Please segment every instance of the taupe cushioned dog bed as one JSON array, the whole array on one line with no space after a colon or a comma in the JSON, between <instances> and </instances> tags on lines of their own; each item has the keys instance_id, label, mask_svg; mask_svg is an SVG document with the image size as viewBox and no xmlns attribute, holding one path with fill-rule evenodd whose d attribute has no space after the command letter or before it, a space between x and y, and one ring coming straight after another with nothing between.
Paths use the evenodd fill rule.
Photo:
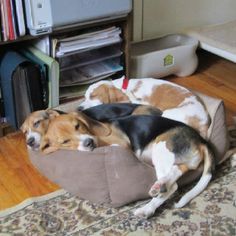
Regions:
<instances>
[{"instance_id":1,"label":"taupe cushioned dog bed","mask_svg":"<svg viewBox=\"0 0 236 236\"><path fill-rule=\"evenodd\" d=\"M43 155L38 152L34 152L30 151L30 159L35 166L41 173L60 186L73 194L96 203L104 203L114 207L118 207L137 200L148 198L148 191L156 179L154 168L146 164L139 161L130 151L120 147L107 147L97 148L92 152L73 151L61 150L48 155ZM200 94L208 110L212 120L208 136L215 147L217 154L217 163L221 163L220 162L228 148L227 130L225 124L225 117L223 101ZM178 183L183 184L188 183L200 175L201 171L196 171L188 174L188 176L183 176ZM66 111L74 110L80 103L74 102L69 105L58 107Z\"/></svg>"}]
</instances>

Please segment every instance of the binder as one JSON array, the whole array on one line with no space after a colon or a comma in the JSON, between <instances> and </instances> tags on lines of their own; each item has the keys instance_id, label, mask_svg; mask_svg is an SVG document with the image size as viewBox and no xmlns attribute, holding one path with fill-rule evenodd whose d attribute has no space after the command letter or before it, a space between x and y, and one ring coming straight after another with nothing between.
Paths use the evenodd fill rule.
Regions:
<instances>
[{"instance_id":1,"label":"binder","mask_svg":"<svg viewBox=\"0 0 236 236\"><path fill-rule=\"evenodd\" d=\"M47 104L47 107L50 107L51 103L51 94L49 94L48 74L48 65L30 52L30 51L25 49L21 49L19 52L25 57L29 60L33 62L38 65L40 70L43 75L43 78L45 78L42 82L44 90L43 91L43 95L44 103Z\"/></svg>"},{"instance_id":2,"label":"binder","mask_svg":"<svg viewBox=\"0 0 236 236\"><path fill-rule=\"evenodd\" d=\"M16 125L18 129L24 121L28 114L34 111L46 108L46 104L44 104L43 93L43 86L41 82L44 78L41 77L42 75L37 65L30 62L24 62L18 66L12 75L12 85L14 101L15 111Z\"/></svg>"},{"instance_id":3,"label":"binder","mask_svg":"<svg viewBox=\"0 0 236 236\"><path fill-rule=\"evenodd\" d=\"M48 79L49 97L49 107L55 107L59 105L59 65L57 61L54 58L50 57L36 48L31 46L29 47L27 47L26 50L27 50L32 53L32 54L43 62L48 66Z\"/></svg>"}]
</instances>

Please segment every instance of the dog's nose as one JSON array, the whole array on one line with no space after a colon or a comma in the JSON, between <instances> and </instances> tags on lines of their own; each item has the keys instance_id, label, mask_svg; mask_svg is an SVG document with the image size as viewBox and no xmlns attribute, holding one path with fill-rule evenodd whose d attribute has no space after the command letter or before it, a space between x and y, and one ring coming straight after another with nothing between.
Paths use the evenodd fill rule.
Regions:
<instances>
[{"instance_id":1,"label":"dog's nose","mask_svg":"<svg viewBox=\"0 0 236 236\"><path fill-rule=\"evenodd\" d=\"M83 145L86 147L90 148L92 151L95 147L95 144L93 139L92 138L88 138L84 141Z\"/></svg>"},{"instance_id":2,"label":"dog's nose","mask_svg":"<svg viewBox=\"0 0 236 236\"><path fill-rule=\"evenodd\" d=\"M34 146L35 142L35 138L34 137L30 137L27 141L27 145L32 146Z\"/></svg>"}]
</instances>

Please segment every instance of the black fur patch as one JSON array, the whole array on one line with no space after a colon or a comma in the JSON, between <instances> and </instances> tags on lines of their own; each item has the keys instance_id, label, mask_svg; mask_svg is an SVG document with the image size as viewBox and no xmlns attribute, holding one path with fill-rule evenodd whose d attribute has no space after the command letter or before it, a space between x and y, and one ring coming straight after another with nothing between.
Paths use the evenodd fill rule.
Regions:
<instances>
[{"instance_id":1,"label":"black fur patch","mask_svg":"<svg viewBox=\"0 0 236 236\"><path fill-rule=\"evenodd\" d=\"M122 118L116 119L115 121L111 122L120 129L129 137L131 144L132 149L133 151L142 150L152 141L159 135L174 128L182 126L186 126L186 125L180 122L162 117L158 116L150 115L132 115L134 116L130 116Z\"/></svg>"}]
</instances>

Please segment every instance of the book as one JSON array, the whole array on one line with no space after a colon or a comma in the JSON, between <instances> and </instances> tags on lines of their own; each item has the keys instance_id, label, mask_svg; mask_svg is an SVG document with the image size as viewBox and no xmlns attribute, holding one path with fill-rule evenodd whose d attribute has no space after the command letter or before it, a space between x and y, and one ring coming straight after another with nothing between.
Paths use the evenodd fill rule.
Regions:
<instances>
[{"instance_id":1,"label":"book","mask_svg":"<svg viewBox=\"0 0 236 236\"><path fill-rule=\"evenodd\" d=\"M11 13L13 25L13 28L15 39L18 38L19 34L18 31L17 18L16 13L15 0L10 0Z\"/></svg>"},{"instance_id":2,"label":"book","mask_svg":"<svg viewBox=\"0 0 236 236\"><path fill-rule=\"evenodd\" d=\"M8 24L7 9L7 4L6 0L0 0L1 2L1 15L2 27L3 41L7 41L9 38L9 29Z\"/></svg>"},{"instance_id":3,"label":"book","mask_svg":"<svg viewBox=\"0 0 236 236\"><path fill-rule=\"evenodd\" d=\"M24 16L23 5L22 0L15 0L15 8L17 21L18 31L19 36L24 36L26 33L26 29Z\"/></svg>"},{"instance_id":4,"label":"book","mask_svg":"<svg viewBox=\"0 0 236 236\"><path fill-rule=\"evenodd\" d=\"M57 61L51 57L50 57L36 48L32 46L29 46L24 49L30 52L36 57L38 58L47 65L48 69L48 79L49 97L49 107L55 107L59 105L59 65Z\"/></svg>"},{"instance_id":5,"label":"book","mask_svg":"<svg viewBox=\"0 0 236 236\"><path fill-rule=\"evenodd\" d=\"M9 40L13 40L17 38L16 37L14 31L13 17L12 15L11 0L6 0L7 18L8 23L9 35Z\"/></svg>"}]
</instances>

